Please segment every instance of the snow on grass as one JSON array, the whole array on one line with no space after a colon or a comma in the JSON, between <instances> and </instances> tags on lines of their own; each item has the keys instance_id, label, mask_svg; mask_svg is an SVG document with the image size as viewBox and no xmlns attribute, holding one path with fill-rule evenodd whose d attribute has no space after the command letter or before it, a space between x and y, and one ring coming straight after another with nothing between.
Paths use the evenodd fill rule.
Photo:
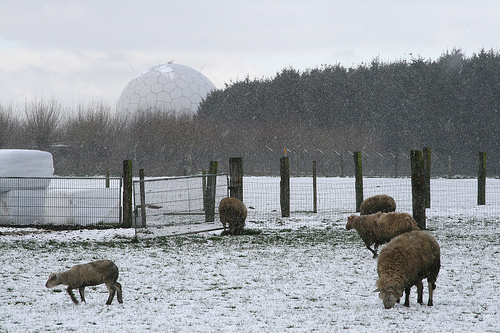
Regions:
<instances>
[{"instance_id":1,"label":"snow on grass","mask_svg":"<svg viewBox=\"0 0 500 333\"><path fill-rule=\"evenodd\" d=\"M248 236L222 237L217 233L149 239L133 242L134 232L128 229L67 231L51 232L27 229L1 228L0 252L2 284L0 288L0 332L72 331L84 332L105 331L136 332L140 331L193 332L267 332L272 331L309 332L351 331L356 332L390 331L434 332L465 331L494 332L500 330L499 296L500 258L500 233L497 227L498 220L467 220L451 218L433 218L428 221L430 232L437 238L442 250L442 268L437 281L433 307L416 304L416 292L414 287L409 309L399 304L387 311L374 291L376 278L376 263L355 232L346 231L344 221L333 222L322 228L272 229L256 230ZM104 285L86 288L86 304L73 305L63 286L48 290L44 285L51 272L65 270L75 264L104 258L113 260L120 269L120 278L124 292L124 303L106 306L107 290ZM424 304L428 294L424 287Z\"/></svg>"}]
</instances>

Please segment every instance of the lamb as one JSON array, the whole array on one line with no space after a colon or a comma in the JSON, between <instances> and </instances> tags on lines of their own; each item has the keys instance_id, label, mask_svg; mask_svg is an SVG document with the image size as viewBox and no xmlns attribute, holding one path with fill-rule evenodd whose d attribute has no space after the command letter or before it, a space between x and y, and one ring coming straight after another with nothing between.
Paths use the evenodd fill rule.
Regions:
<instances>
[{"instance_id":1,"label":"lamb","mask_svg":"<svg viewBox=\"0 0 500 333\"><path fill-rule=\"evenodd\" d=\"M354 228L364 242L366 246L373 254L373 258L377 258L377 250L379 245L389 242L393 238L403 233L419 229L418 225L410 214L397 212L383 213L379 212L375 214L357 216L355 215L350 216L346 225L346 229L349 230ZM373 243L374 245L374 249L370 248Z\"/></svg>"},{"instance_id":2,"label":"lamb","mask_svg":"<svg viewBox=\"0 0 500 333\"><path fill-rule=\"evenodd\" d=\"M387 195L377 195L364 199L360 206L360 215L367 215L374 214L378 212L394 212L396 209L396 205L395 200L391 197Z\"/></svg>"},{"instance_id":3,"label":"lamb","mask_svg":"<svg viewBox=\"0 0 500 333\"><path fill-rule=\"evenodd\" d=\"M244 228L247 215L247 211L246 207L244 203L238 199L233 197L227 197L222 199L219 205L219 210L220 220L223 225L224 229L224 233L226 233L227 225L229 228L228 233L231 235L241 234Z\"/></svg>"},{"instance_id":4,"label":"lamb","mask_svg":"<svg viewBox=\"0 0 500 333\"><path fill-rule=\"evenodd\" d=\"M109 296L106 305L110 305L112 302L116 291L118 302L123 304L122 295L122 289L121 284L117 282L118 276L118 268L112 261L106 260L101 260L84 264L76 265L67 271L60 273L51 273L46 284L46 288L52 288L59 285L68 285L67 291L74 303L78 305L78 301L73 293L73 289L78 288L81 299L82 302L86 302L84 296L84 290L86 286L93 286L105 283L109 292Z\"/></svg>"},{"instance_id":5,"label":"lamb","mask_svg":"<svg viewBox=\"0 0 500 333\"><path fill-rule=\"evenodd\" d=\"M422 280L426 277L428 284L429 297L427 305L432 307L433 303L433 292L436 287L435 283L440 269L440 248L436 240L430 235L424 231L417 230L409 232L398 236L391 240L380 252L377 264L377 270L379 278L376 283L378 288L379 296L381 298L386 309L392 308L399 300L405 290L405 306L409 307L409 296L411 287L417 285L417 299L418 303L422 304L423 292L423 287Z\"/></svg>"}]
</instances>

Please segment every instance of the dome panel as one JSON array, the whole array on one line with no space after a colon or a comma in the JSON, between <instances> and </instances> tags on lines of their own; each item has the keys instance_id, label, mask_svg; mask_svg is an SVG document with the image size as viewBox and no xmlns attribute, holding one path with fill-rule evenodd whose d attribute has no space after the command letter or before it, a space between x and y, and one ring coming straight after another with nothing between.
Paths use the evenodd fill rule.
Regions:
<instances>
[{"instance_id":1,"label":"dome panel","mask_svg":"<svg viewBox=\"0 0 500 333\"><path fill-rule=\"evenodd\" d=\"M185 78L181 76L176 82L177 86L181 88L185 88L189 87L189 83L188 82Z\"/></svg>"},{"instance_id":2,"label":"dome panel","mask_svg":"<svg viewBox=\"0 0 500 333\"><path fill-rule=\"evenodd\" d=\"M164 91L163 91L158 94L157 99L160 102L164 102L168 103L172 102L172 98L171 98L170 94Z\"/></svg>"},{"instance_id":3,"label":"dome panel","mask_svg":"<svg viewBox=\"0 0 500 333\"><path fill-rule=\"evenodd\" d=\"M183 96L182 93L182 89L178 87L175 88L175 89L170 92L170 96L174 99L179 99Z\"/></svg>"},{"instance_id":4,"label":"dome panel","mask_svg":"<svg viewBox=\"0 0 500 333\"><path fill-rule=\"evenodd\" d=\"M152 85L152 93L157 94L163 91L163 84L157 83L156 83Z\"/></svg>"},{"instance_id":5,"label":"dome panel","mask_svg":"<svg viewBox=\"0 0 500 333\"><path fill-rule=\"evenodd\" d=\"M193 95L194 94L193 90L192 90L189 88L185 88L181 89L182 91L182 97L186 97L190 99Z\"/></svg>"},{"instance_id":6,"label":"dome panel","mask_svg":"<svg viewBox=\"0 0 500 333\"><path fill-rule=\"evenodd\" d=\"M141 90L139 93L139 95L141 98L146 97L146 95L150 94L152 90L152 86L150 85L145 85Z\"/></svg>"}]
</instances>

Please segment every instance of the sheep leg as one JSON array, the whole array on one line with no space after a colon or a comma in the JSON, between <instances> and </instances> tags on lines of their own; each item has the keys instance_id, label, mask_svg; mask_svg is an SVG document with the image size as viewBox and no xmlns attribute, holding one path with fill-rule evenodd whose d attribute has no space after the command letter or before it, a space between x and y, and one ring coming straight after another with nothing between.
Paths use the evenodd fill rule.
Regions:
<instances>
[{"instance_id":1,"label":"sheep leg","mask_svg":"<svg viewBox=\"0 0 500 333\"><path fill-rule=\"evenodd\" d=\"M405 289L405 301L404 306L409 307L410 303L409 298L410 298L410 294L411 286L406 288Z\"/></svg>"},{"instance_id":2,"label":"sheep leg","mask_svg":"<svg viewBox=\"0 0 500 333\"><path fill-rule=\"evenodd\" d=\"M116 282L115 283L115 287L117 294L117 299L119 303L123 303L122 294L122 288L120 283Z\"/></svg>"},{"instance_id":3,"label":"sheep leg","mask_svg":"<svg viewBox=\"0 0 500 333\"><path fill-rule=\"evenodd\" d=\"M112 283L106 283L107 289L108 287L109 294L108 301L107 299L106 305L110 305L112 302L114 298L116 292L116 288L115 283L111 284Z\"/></svg>"},{"instance_id":4,"label":"sheep leg","mask_svg":"<svg viewBox=\"0 0 500 333\"><path fill-rule=\"evenodd\" d=\"M433 306L433 291L435 288L436 287L434 282L432 281L428 281L428 289L429 297L427 306Z\"/></svg>"},{"instance_id":5,"label":"sheep leg","mask_svg":"<svg viewBox=\"0 0 500 333\"><path fill-rule=\"evenodd\" d=\"M365 246L373 253L373 257L374 259L377 258L378 255L376 250L370 249L372 248L368 245Z\"/></svg>"},{"instance_id":6,"label":"sheep leg","mask_svg":"<svg viewBox=\"0 0 500 333\"><path fill-rule=\"evenodd\" d=\"M81 299L82 302L86 302L85 298L84 297L84 292L85 286L81 286L80 288L79 286L79 292Z\"/></svg>"},{"instance_id":7,"label":"sheep leg","mask_svg":"<svg viewBox=\"0 0 500 333\"><path fill-rule=\"evenodd\" d=\"M419 304L423 304L423 286L422 281L420 281L416 283L417 289L417 301Z\"/></svg>"},{"instance_id":8,"label":"sheep leg","mask_svg":"<svg viewBox=\"0 0 500 333\"><path fill-rule=\"evenodd\" d=\"M75 296L72 290L72 288L73 287L69 286L68 285L67 292L71 298L71 300L72 300L74 304L78 304L78 301Z\"/></svg>"}]
</instances>

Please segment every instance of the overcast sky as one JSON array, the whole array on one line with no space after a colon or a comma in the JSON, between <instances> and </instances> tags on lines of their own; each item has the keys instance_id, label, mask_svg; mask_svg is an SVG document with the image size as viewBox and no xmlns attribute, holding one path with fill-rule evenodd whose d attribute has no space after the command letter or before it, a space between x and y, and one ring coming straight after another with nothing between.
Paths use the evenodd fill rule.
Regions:
<instances>
[{"instance_id":1,"label":"overcast sky","mask_svg":"<svg viewBox=\"0 0 500 333\"><path fill-rule=\"evenodd\" d=\"M35 97L54 98L67 106L73 106L96 99L104 99L114 107L124 87L137 74L155 65L172 61L201 71L219 88L223 88L225 83L246 78L271 77L287 66L301 71L327 64L340 64L346 67L356 66L363 62L369 62L376 57L385 62L418 57L435 60L445 51L460 48L468 57L482 49L499 49L500 17L500 1L496 0L284 0L177 0L139 1L117 0L66 0L62 1L26 0L0 0L0 105L24 105L25 101Z\"/></svg>"}]
</instances>

